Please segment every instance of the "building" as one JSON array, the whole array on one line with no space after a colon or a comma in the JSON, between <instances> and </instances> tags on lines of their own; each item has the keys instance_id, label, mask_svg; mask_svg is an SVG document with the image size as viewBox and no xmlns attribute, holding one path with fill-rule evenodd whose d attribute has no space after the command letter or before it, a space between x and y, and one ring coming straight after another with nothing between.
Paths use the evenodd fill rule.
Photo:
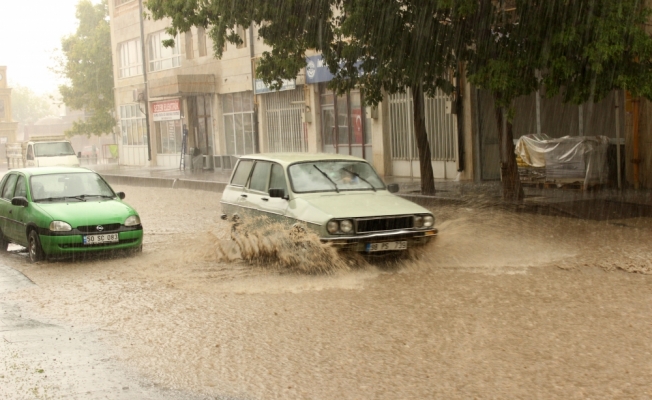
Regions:
<instances>
[{"instance_id":1,"label":"building","mask_svg":"<svg viewBox=\"0 0 652 400\"><path fill-rule=\"evenodd\" d=\"M12 143L16 141L16 132L18 123L12 120L11 95L11 88L8 87L7 80L7 66L0 66L0 152L3 160L6 153L5 145L8 143Z\"/></svg>"},{"instance_id":2,"label":"building","mask_svg":"<svg viewBox=\"0 0 652 400\"><path fill-rule=\"evenodd\" d=\"M353 154L370 160L381 175L419 176L416 146L413 139L409 95L394 95L376 109L363 106L363 93L355 90L344 96L336 96L325 87L332 76L317 53L307 59L308 73L300 74L295 80L286 82L281 91L272 91L254 76L254 62L267 48L257 37L251 27L241 27L239 34L246 40L239 46L228 44L221 61L213 57L211 40L203 29L194 28L176 38L174 48L164 48L160 42L168 37L164 31L169 22L140 19L140 0L112 0L110 4L111 31L114 54L115 95L118 124L120 164L150 166L181 166L184 130L187 134L184 164L189 167L188 155L201 153L206 169L231 169L237 156L255 152L304 151ZM459 162L459 137L463 136L471 146L471 124L465 133L458 131L457 116L453 114L450 98L442 94L426 101L427 121L436 178L449 179L461 178L469 180L471 176ZM145 53L141 47L141 31L145 41Z\"/></svg>"}]
</instances>

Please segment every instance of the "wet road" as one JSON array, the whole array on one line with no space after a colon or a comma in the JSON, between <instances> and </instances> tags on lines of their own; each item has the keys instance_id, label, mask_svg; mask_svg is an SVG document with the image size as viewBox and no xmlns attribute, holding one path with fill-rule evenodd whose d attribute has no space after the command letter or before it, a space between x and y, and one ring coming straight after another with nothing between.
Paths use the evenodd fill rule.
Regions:
<instances>
[{"instance_id":1,"label":"wet road","mask_svg":"<svg viewBox=\"0 0 652 400\"><path fill-rule=\"evenodd\" d=\"M21 253L4 255L1 262L24 273L37 285L10 293L0 293L0 301L19 305L27 312L61 324L94 331L105 354L159 386L204 396L255 399L538 398L648 398L652 396L652 341L648 340L652 325L652 220L643 218L604 222L521 214L485 209L481 203L434 208L441 237L415 258L397 263L368 263L360 259L334 259L329 249L311 247L297 258L288 257L287 233L274 230L235 244L229 238L229 226L219 220L219 194L186 190L123 187L127 201L141 212L146 237L143 255L75 262L45 262L30 266ZM334 268L330 274L306 272L325 269L328 264ZM250 263L238 259L237 254L253 257ZM263 245L262 237L274 237Z\"/></svg>"}]
</instances>

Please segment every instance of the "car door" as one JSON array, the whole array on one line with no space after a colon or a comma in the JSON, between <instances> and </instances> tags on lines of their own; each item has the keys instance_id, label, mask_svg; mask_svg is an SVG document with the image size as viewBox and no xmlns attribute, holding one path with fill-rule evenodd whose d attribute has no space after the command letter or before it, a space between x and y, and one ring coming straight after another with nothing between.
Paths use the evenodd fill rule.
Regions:
<instances>
[{"instance_id":1,"label":"car door","mask_svg":"<svg viewBox=\"0 0 652 400\"><path fill-rule=\"evenodd\" d=\"M256 161L247 190L247 196L246 201L251 209L256 211L258 215L263 215L273 220L280 221L284 219L285 214L288 204L287 200L280 198L271 198L269 195L269 188L284 189L287 194L287 186L283 169L279 164L266 161Z\"/></svg>"},{"instance_id":2,"label":"car door","mask_svg":"<svg viewBox=\"0 0 652 400\"><path fill-rule=\"evenodd\" d=\"M32 211L27 207L10 205L9 217L8 221L12 222L7 233L8 237L18 244L26 244L27 240L26 231L26 226L29 212ZM27 179L21 174L17 174L17 177L14 192L12 197L23 197L27 198Z\"/></svg>"},{"instance_id":3,"label":"car door","mask_svg":"<svg viewBox=\"0 0 652 400\"><path fill-rule=\"evenodd\" d=\"M7 201L3 198L1 196L4 190L4 187L8 180L13 174L6 174L0 183L0 230L6 235L9 211L11 207L11 203Z\"/></svg>"},{"instance_id":4,"label":"car door","mask_svg":"<svg viewBox=\"0 0 652 400\"><path fill-rule=\"evenodd\" d=\"M26 158L25 167L34 167L38 166L36 161L35 159L34 148L33 144L29 144L26 153Z\"/></svg>"},{"instance_id":5,"label":"car door","mask_svg":"<svg viewBox=\"0 0 652 400\"><path fill-rule=\"evenodd\" d=\"M240 159L236 166L231 180L223 192L221 202L222 212L228 216L242 213L245 200L247 196L245 188L249 180L254 162L253 160L245 159Z\"/></svg>"},{"instance_id":6,"label":"car door","mask_svg":"<svg viewBox=\"0 0 652 400\"><path fill-rule=\"evenodd\" d=\"M13 232L16 230L14 216L14 208L16 207L11 204L18 176L16 173L10 173L7 177L2 188L2 191L0 201L1 217L3 221L2 227L2 231L5 236L13 241L14 236Z\"/></svg>"}]
</instances>

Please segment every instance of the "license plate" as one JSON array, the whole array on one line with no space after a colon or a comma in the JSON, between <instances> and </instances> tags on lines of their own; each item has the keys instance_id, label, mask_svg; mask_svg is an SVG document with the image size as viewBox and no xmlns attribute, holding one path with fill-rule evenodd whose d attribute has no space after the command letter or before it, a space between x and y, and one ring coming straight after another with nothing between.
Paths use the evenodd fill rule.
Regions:
<instances>
[{"instance_id":1,"label":"license plate","mask_svg":"<svg viewBox=\"0 0 652 400\"><path fill-rule=\"evenodd\" d=\"M84 245L91 245L107 243L117 243L119 240L119 236L116 232L112 234L107 234L89 235L83 236L83 241Z\"/></svg>"},{"instance_id":2,"label":"license plate","mask_svg":"<svg viewBox=\"0 0 652 400\"><path fill-rule=\"evenodd\" d=\"M368 243L366 243L366 251L369 252L383 251L398 250L403 250L407 249L407 241L397 241L393 242Z\"/></svg>"}]
</instances>

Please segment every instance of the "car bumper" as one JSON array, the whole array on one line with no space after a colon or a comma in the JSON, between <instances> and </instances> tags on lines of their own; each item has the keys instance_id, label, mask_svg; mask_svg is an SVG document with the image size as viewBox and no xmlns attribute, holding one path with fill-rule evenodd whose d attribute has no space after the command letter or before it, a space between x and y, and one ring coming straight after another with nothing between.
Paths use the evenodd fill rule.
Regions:
<instances>
[{"instance_id":1,"label":"car bumper","mask_svg":"<svg viewBox=\"0 0 652 400\"><path fill-rule=\"evenodd\" d=\"M365 252L367 248L367 244L374 243L392 242L401 241L407 241L408 248L418 245L426 244L432 238L438 235L438 229L429 229L420 231L406 230L401 230L389 232L375 233L365 234L352 236L324 237L319 239L324 243L329 243L338 248L346 250Z\"/></svg>"},{"instance_id":2,"label":"car bumper","mask_svg":"<svg viewBox=\"0 0 652 400\"><path fill-rule=\"evenodd\" d=\"M119 232L119 243L110 243L91 245L87 245L83 244L83 235L58 235L54 236L44 235L39 235L43 252L49 256L56 256L116 250L135 248L142 245L143 234L142 230L134 230Z\"/></svg>"}]
</instances>

